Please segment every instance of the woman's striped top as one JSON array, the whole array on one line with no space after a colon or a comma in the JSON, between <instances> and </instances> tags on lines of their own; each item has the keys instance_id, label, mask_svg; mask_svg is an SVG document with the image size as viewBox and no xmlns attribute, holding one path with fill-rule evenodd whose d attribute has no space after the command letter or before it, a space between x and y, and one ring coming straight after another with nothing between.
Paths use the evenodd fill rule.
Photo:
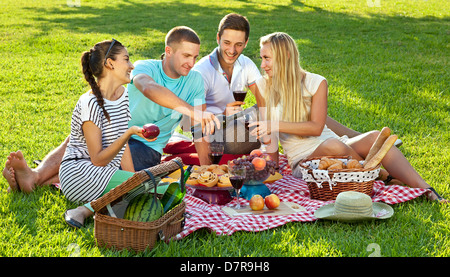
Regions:
<instances>
[{"instance_id":1,"label":"woman's striped top","mask_svg":"<svg viewBox=\"0 0 450 277\"><path fill-rule=\"evenodd\" d=\"M107 166L96 166L92 164L89 154L82 128L83 122L90 121L100 128L102 135L102 141L103 149L110 145L128 129L128 122L131 118L127 88L120 98L114 101L104 100L104 106L110 117L110 122L105 116L102 109L98 104L95 96L89 92L82 95L76 105L72 115L70 139L60 167L60 171L59 175L61 184L61 188L63 192L69 200L87 202L97 199L103 192L114 173L119 169L123 153L126 146L124 146L113 160Z\"/></svg>"}]
</instances>

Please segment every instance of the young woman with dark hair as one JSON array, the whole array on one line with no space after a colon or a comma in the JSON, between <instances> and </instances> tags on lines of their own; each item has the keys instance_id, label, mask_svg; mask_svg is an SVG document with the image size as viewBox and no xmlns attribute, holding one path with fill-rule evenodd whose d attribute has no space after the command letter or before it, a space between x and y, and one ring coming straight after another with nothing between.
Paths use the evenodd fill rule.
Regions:
<instances>
[{"instance_id":1,"label":"young woman with dark hair","mask_svg":"<svg viewBox=\"0 0 450 277\"><path fill-rule=\"evenodd\" d=\"M72 115L70 139L60 166L59 176L62 191L69 200L74 201L89 202L96 199L111 189L120 184L134 174L134 169L129 149L127 145L128 139L133 135L137 135L143 138L141 127L135 126L128 127L128 122L131 118L127 89L124 85L130 83L130 73L134 67L130 60L126 48L119 42L115 40L98 42L93 48L83 53L81 59L82 71L86 81L90 84L91 90L83 94L78 101ZM64 214L66 222L73 227L81 227L86 217L93 215L93 211L88 203L75 209L69 210Z\"/></svg>"}]
</instances>

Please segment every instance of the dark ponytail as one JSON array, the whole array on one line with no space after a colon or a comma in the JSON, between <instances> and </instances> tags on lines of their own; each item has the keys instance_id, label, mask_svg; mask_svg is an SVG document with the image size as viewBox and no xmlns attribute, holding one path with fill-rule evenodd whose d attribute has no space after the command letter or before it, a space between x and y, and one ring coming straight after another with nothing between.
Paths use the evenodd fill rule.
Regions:
<instances>
[{"instance_id":1,"label":"dark ponytail","mask_svg":"<svg viewBox=\"0 0 450 277\"><path fill-rule=\"evenodd\" d=\"M81 61L82 71L85 79L89 84L91 88L92 92L96 97L99 105L101 107L106 118L110 121L110 117L104 106L104 100L97 82L98 78L102 77L105 61L105 56L107 51L113 41L104 41L96 44L90 51L86 51L82 54ZM120 42L116 41L110 50L107 58L110 58L115 61L115 57L120 50L124 48Z\"/></svg>"}]
</instances>

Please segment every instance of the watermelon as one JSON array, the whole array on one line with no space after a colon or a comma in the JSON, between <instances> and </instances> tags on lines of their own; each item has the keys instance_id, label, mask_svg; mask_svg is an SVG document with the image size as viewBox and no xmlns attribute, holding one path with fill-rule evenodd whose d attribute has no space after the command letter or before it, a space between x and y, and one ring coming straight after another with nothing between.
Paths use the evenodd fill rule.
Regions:
<instances>
[{"instance_id":1,"label":"watermelon","mask_svg":"<svg viewBox=\"0 0 450 277\"><path fill-rule=\"evenodd\" d=\"M146 222L150 222L155 220L161 217L164 213L162 203L158 198L154 198L153 194L146 193L142 193L134 198L129 204L125 212L124 219L133 221Z\"/></svg>"}]
</instances>

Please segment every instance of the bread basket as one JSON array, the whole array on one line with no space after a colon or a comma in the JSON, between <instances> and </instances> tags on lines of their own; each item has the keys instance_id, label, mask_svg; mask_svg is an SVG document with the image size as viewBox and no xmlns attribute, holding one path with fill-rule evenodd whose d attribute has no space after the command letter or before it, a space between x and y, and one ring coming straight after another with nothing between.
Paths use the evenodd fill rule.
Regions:
<instances>
[{"instance_id":1,"label":"bread basket","mask_svg":"<svg viewBox=\"0 0 450 277\"><path fill-rule=\"evenodd\" d=\"M333 170L320 170L317 168L322 157L313 157L300 161L299 166L302 174L302 178L307 182L307 184L311 199L326 201L335 200L339 193L345 191L357 191L372 196L373 186L375 179L379 176L380 168L379 163L376 167L368 168L337 169ZM348 156L327 156L327 158L334 159L339 159L345 163L352 158Z\"/></svg>"}]
</instances>

